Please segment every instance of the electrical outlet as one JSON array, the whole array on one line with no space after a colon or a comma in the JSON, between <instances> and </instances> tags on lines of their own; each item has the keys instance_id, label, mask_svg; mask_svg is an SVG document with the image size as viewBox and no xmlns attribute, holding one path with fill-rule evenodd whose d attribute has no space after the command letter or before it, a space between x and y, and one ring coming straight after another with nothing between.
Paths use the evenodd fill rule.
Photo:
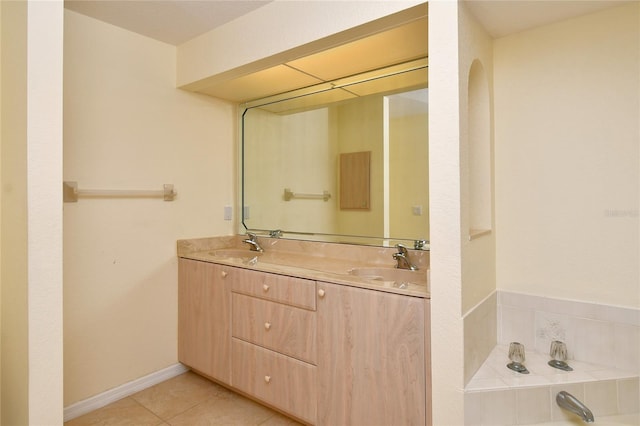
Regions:
<instances>
[{"instance_id":1,"label":"electrical outlet","mask_svg":"<svg viewBox=\"0 0 640 426\"><path fill-rule=\"evenodd\" d=\"M225 206L224 209L224 220L228 221L232 220L232 207L230 206Z\"/></svg>"},{"instance_id":2,"label":"electrical outlet","mask_svg":"<svg viewBox=\"0 0 640 426\"><path fill-rule=\"evenodd\" d=\"M422 211L423 209L421 205L416 205L418 206L412 206L413 215L417 216L421 216L422 215Z\"/></svg>"}]
</instances>

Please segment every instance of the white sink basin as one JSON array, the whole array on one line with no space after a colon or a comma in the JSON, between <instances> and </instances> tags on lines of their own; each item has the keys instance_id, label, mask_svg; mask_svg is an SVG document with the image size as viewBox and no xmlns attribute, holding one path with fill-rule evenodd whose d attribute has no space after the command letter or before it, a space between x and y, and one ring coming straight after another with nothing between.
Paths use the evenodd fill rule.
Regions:
<instances>
[{"instance_id":1,"label":"white sink basin","mask_svg":"<svg viewBox=\"0 0 640 426\"><path fill-rule=\"evenodd\" d=\"M385 286L391 286L401 288L405 288L410 284L422 286L427 286L427 280L426 271L418 270L419 271L414 271L389 267L364 267L360 268L355 268L348 271L352 275L357 276L365 279L382 282Z\"/></svg>"}]
</instances>

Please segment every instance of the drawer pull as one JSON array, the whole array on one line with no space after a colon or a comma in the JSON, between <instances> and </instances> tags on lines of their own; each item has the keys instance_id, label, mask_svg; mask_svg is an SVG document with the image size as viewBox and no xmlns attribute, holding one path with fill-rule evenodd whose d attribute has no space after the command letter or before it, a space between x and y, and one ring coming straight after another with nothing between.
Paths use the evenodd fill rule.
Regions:
<instances>
[{"instance_id":1,"label":"drawer pull","mask_svg":"<svg viewBox=\"0 0 640 426\"><path fill-rule=\"evenodd\" d=\"M265 383L270 383L271 379L271 376L267 375L264 378Z\"/></svg>"},{"instance_id":2,"label":"drawer pull","mask_svg":"<svg viewBox=\"0 0 640 426\"><path fill-rule=\"evenodd\" d=\"M318 291L318 295L321 299L322 298L325 296L325 290L323 289L319 289Z\"/></svg>"},{"instance_id":3,"label":"drawer pull","mask_svg":"<svg viewBox=\"0 0 640 426\"><path fill-rule=\"evenodd\" d=\"M228 274L228 272L226 271L222 271L221 274L221 275L224 279Z\"/></svg>"},{"instance_id":4,"label":"drawer pull","mask_svg":"<svg viewBox=\"0 0 640 426\"><path fill-rule=\"evenodd\" d=\"M268 292L269 288L270 288L269 285L265 284L264 283L263 288L264 292Z\"/></svg>"},{"instance_id":5,"label":"drawer pull","mask_svg":"<svg viewBox=\"0 0 640 426\"><path fill-rule=\"evenodd\" d=\"M271 323L267 322L265 322L264 326L266 330L269 330L271 327Z\"/></svg>"}]
</instances>

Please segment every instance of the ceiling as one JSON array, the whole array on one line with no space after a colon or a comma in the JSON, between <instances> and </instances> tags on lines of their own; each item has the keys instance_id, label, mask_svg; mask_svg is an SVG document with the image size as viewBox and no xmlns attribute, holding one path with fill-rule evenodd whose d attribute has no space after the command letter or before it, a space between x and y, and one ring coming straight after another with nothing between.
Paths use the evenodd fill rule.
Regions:
<instances>
[{"instance_id":1,"label":"ceiling","mask_svg":"<svg viewBox=\"0 0 640 426\"><path fill-rule=\"evenodd\" d=\"M176 46L248 13L271 2L273 0L202 0L198 1L186 0L141 0L64 0L65 8L96 19L157 40Z\"/></svg>"},{"instance_id":2,"label":"ceiling","mask_svg":"<svg viewBox=\"0 0 640 426\"><path fill-rule=\"evenodd\" d=\"M466 0L465 2L471 12L489 33L492 37L497 38L547 24L595 12L607 8L638 0L511 0Z\"/></svg>"},{"instance_id":3,"label":"ceiling","mask_svg":"<svg viewBox=\"0 0 640 426\"><path fill-rule=\"evenodd\" d=\"M273 0L203 0L199 1L183 0L65 0L65 8L172 45L178 45L248 13L271 2ZM585 14L634 0L468 0L466 2L471 11L493 37L500 37L545 24ZM327 1L325 0L304 0L308 1Z\"/></svg>"}]
</instances>

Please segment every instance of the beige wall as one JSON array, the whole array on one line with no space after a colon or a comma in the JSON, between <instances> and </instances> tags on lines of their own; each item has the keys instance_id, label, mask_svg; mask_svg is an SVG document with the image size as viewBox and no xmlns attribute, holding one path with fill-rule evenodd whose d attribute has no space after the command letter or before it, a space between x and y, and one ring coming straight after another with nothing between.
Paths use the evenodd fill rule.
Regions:
<instances>
[{"instance_id":1,"label":"beige wall","mask_svg":"<svg viewBox=\"0 0 640 426\"><path fill-rule=\"evenodd\" d=\"M390 174L389 178L391 191L389 191L390 207L389 215L390 233L394 238L419 239L429 240L429 214L428 173L428 114L409 114L390 118L389 125L389 152ZM422 206L422 215L414 215L412 206ZM417 192L416 188L425 189Z\"/></svg>"},{"instance_id":2,"label":"beige wall","mask_svg":"<svg viewBox=\"0 0 640 426\"><path fill-rule=\"evenodd\" d=\"M26 96L27 70L26 66L27 4L20 2L2 2L2 126L2 143L0 157L2 164L2 263L1 276L2 290L2 424L26 424L28 420L28 323L27 300L27 218L25 213L27 208L26 177L27 170L26 151Z\"/></svg>"},{"instance_id":3,"label":"beige wall","mask_svg":"<svg viewBox=\"0 0 640 426\"><path fill-rule=\"evenodd\" d=\"M463 314L468 312L496 289L495 269L496 257L496 248L495 231L481 237L470 239L471 230L476 226L475 210L479 204L488 205L488 229L494 228L492 219L493 207L493 189L491 184L493 172L490 161L493 156L491 151L492 131L491 124L486 128L479 125L478 120L474 120L469 106L477 102L485 103L477 109L487 109L486 117L482 122L492 122L491 97L478 99L477 91L473 86L470 92L470 74L474 63L480 63L484 72L479 78L485 77L488 93L493 93L493 73L492 40L486 32L468 12L465 6L461 6L459 15L460 25L459 59L460 75L460 139L461 161L460 175L461 183L460 195L462 206L461 216L463 268L463 288L461 304ZM485 169L477 167L481 155L488 157L489 165ZM482 178L486 178L490 185L483 187L475 184ZM486 145L481 145L482 141L477 135L488 132ZM483 200L481 204L478 199Z\"/></svg>"},{"instance_id":4,"label":"beige wall","mask_svg":"<svg viewBox=\"0 0 640 426\"><path fill-rule=\"evenodd\" d=\"M2 142L1 146L2 196L1 227L2 336L2 424L62 424L62 218L60 182L62 178L62 69L63 5L61 1L35 2L2 2Z\"/></svg>"},{"instance_id":5,"label":"beige wall","mask_svg":"<svg viewBox=\"0 0 640 426\"><path fill-rule=\"evenodd\" d=\"M639 243L638 217L640 188L639 128L640 58L640 3L634 2L625 6L611 9L495 40L496 176L497 265L498 285L500 289L546 296L640 308Z\"/></svg>"},{"instance_id":6,"label":"beige wall","mask_svg":"<svg viewBox=\"0 0 640 426\"><path fill-rule=\"evenodd\" d=\"M463 392L467 370L474 367L467 366L467 360L483 358L481 354L471 359L466 352L473 340L469 339L464 328L464 314L492 293L495 289L495 232L470 241L471 218L470 167L471 160L469 144L475 140L469 134L476 130L469 118L469 73L474 60L482 61L490 94L492 85L492 45L490 37L469 14L463 3L451 2L430 2L429 35L430 42L429 95L430 99L429 122L429 184L431 236L431 337L433 404L433 424L464 424L464 409ZM485 195L491 204L491 193Z\"/></svg>"},{"instance_id":7,"label":"beige wall","mask_svg":"<svg viewBox=\"0 0 640 426\"><path fill-rule=\"evenodd\" d=\"M429 158L430 233L431 241L431 336L433 425L464 425L463 400L463 371L464 360L461 306L462 294L462 274L461 241L463 237L461 226L460 173L460 117L458 50L458 2L432 2L429 6Z\"/></svg>"},{"instance_id":8,"label":"beige wall","mask_svg":"<svg viewBox=\"0 0 640 426\"><path fill-rule=\"evenodd\" d=\"M27 105L28 124L27 128L28 256L29 400L29 424L55 424L63 418L63 383L63 282L62 190L59 184L62 178L63 112L63 1L40 2L32 1L28 4Z\"/></svg>"},{"instance_id":9,"label":"beige wall","mask_svg":"<svg viewBox=\"0 0 640 426\"><path fill-rule=\"evenodd\" d=\"M460 150L461 157L460 178L461 184L462 280L461 312L464 317L463 323L464 345L463 385L465 385L489 354L497 342L495 301L496 277L496 236L497 226L494 221L493 166L493 111L492 104L493 74L492 39L462 4L459 11L460 123ZM489 308L474 310L482 301L488 301ZM478 231L491 232L478 235Z\"/></svg>"},{"instance_id":10,"label":"beige wall","mask_svg":"<svg viewBox=\"0 0 640 426\"><path fill-rule=\"evenodd\" d=\"M234 153L235 113L233 106L224 102L175 89L175 48L69 11L65 11L65 30L64 179L78 182L79 189L161 189L164 183L173 183L178 194L174 202L151 199L81 199L76 203L64 203L64 260L65 406L177 363L177 266L175 246L176 239L233 234L233 222L223 220L224 205L234 205L234 178L236 174Z\"/></svg>"},{"instance_id":11,"label":"beige wall","mask_svg":"<svg viewBox=\"0 0 640 426\"><path fill-rule=\"evenodd\" d=\"M2 8L0 5L0 189L2 186L2 162L1 158L2 144L2 76ZM2 191L0 191L0 330L2 330L2 255ZM0 422L2 418L2 344L2 340L0 337Z\"/></svg>"},{"instance_id":12,"label":"beige wall","mask_svg":"<svg viewBox=\"0 0 640 426\"><path fill-rule=\"evenodd\" d=\"M383 235L385 210L383 194L384 188L383 163L384 165L383 139L384 135L383 128L384 123L383 112L384 105L383 100L380 96L371 96L358 99L336 106L336 119L339 123L337 134L339 155L336 160L336 170L340 171L339 154L367 151L371 151L370 164L370 210L341 210L339 203L340 194L335 195L338 200L337 207L337 233L347 235L378 236Z\"/></svg>"}]
</instances>

